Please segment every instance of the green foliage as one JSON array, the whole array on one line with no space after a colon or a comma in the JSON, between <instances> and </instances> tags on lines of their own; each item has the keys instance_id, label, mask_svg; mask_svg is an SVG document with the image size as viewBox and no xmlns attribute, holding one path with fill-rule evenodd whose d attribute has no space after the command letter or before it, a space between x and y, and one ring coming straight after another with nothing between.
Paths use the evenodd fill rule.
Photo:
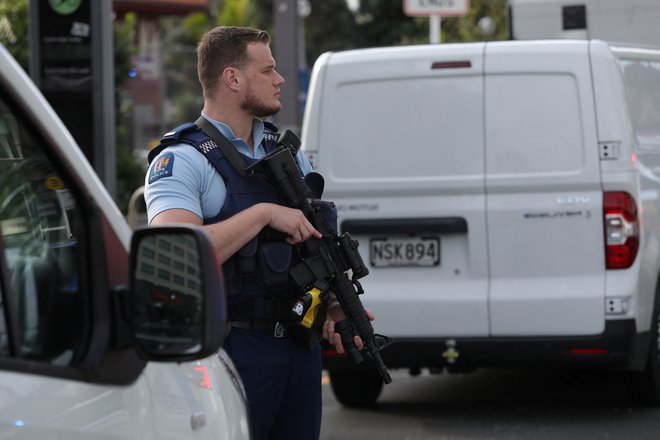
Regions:
<instances>
[{"instance_id":1,"label":"green foliage","mask_svg":"<svg viewBox=\"0 0 660 440\"><path fill-rule=\"evenodd\" d=\"M113 37L114 53L114 80L116 91L122 86L128 77L128 73L132 66L132 57L136 54L136 49L133 42L135 41L135 29L137 21L137 15L134 13L129 13L124 16L123 21L115 20L113 23L114 33Z\"/></svg>"},{"instance_id":2,"label":"green foliage","mask_svg":"<svg viewBox=\"0 0 660 440\"><path fill-rule=\"evenodd\" d=\"M198 41L200 40L204 33L211 29L212 25L210 17L206 13L199 12L190 14L183 19L182 26L183 33L181 36L185 43L195 46Z\"/></svg>"},{"instance_id":3,"label":"green foliage","mask_svg":"<svg viewBox=\"0 0 660 440\"><path fill-rule=\"evenodd\" d=\"M212 18L202 13L194 13L183 18L179 17L167 17L162 19L160 24L163 48L165 96L172 103L173 111L172 120L164 122L168 126L173 126L196 119L203 106L202 91L198 80L196 66L196 45L201 36L214 25Z\"/></svg>"},{"instance_id":4,"label":"green foliage","mask_svg":"<svg viewBox=\"0 0 660 440\"><path fill-rule=\"evenodd\" d=\"M118 144L116 152L116 178L117 182L116 195L116 202L118 206L123 213L127 213L128 203L133 192L138 188L144 184L144 178L146 170L146 164L142 165L133 154L127 144Z\"/></svg>"},{"instance_id":5,"label":"green foliage","mask_svg":"<svg viewBox=\"0 0 660 440\"><path fill-rule=\"evenodd\" d=\"M362 37L359 41L360 47L389 46L411 44L424 44L429 42L429 17L409 17L404 14L401 0L361 0L356 19L359 32ZM459 17L441 17L441 42L461 42L491 40L503 40L508 38L508 30L506 13L507 9L507 0L471 0L468 15ZM494 30L492 34L485 34L479 26L479 21L484 17L489 17L494 25Z\"/></svg>"},{"instance_id":6,"label":"green foliage","mask_svg":"<svg viewBox=\"0 0 660 440\"><path fill-rule=\"evenodd\" d=\"M273 20L274 0L251 0L249 3L247 19L252 27L268 31L273 37L274 33L274 24Z\"/></svg>"},{"instance_id":7,"label":"green foliage","mask_svg":"<svg viewBox=\"0 0 660 440\"><path fill-rule=\"evenodd\" d=\"M187 122L194 121L200 116L200 112L203 107L204 103L202 95L201 87L194 88L190 85L192 90L188 90L176 95L172 98L172 102L174 109L174 119L169 125L174 126ZM199 88L198 92L194 89Z\"/></svg>"},{"instance_id":8,"label":"green foliage","mask_svg":"<svg viewBox=\"0 0 660 440\"><path fill-rule=\"evenodd\" d=\"M129 199L135 189L143 185L144 181L145 168L132 153L130 134L129 129L132 110L132 104L122 101L120 94L121 87L129 77L128 72L133 66L133 57L136 53L135 40L135 30L137 22L137 15L133 13L128 13L121 20L114 20L113 24L115 101L116 141L116 180L117 184L116 191L116 202L121 211L126 213Z\"/></svg>"},{"instance_id":9,"label":"green foliage","mask_svg":"<svg viewBox=\"0 0 660 440\"><path fill-rule=\"evenodd\" d=\"M358 47L360 40L359 32L353 14L349 9L345 0L310 0L311 12L305 20L305 44L306 64L311 67L318 56L327 51L349 49Z\"/></svg>"},{"instance_id":10,"label":"green foliage","mask_svg":"<svg viewBox=\"0 0 660 440\"><path fill-rule=\"evenodd\" d=\"M0 42L4 46L26 71L28 71L29 61L29 55L28 32L29 21L28 0L0 0Z\"/></svg>"},{"instance_id":11,"label":"green foliage","mask_svg":"<svg viewBox=\"0 0 660 440\"><path fill-rule=\"evenodd\" d=\"M442 18L442 42L460 42L481 41L504 40L509 38L508 32L507 13L507 0L471 0L469 10L467 15L462 17L446 17ZM492 34L485 33L479 25L479 21L486 16L492 21L493 29Z\"/></svg>"},{"instance_id":12,"label":"green foliage","mask_svg":"<svg viewBox=\"0 0 660 440\"><path fill-rule=\"evenodd\" d=\"M359 41L360 47L379 47L428 42L428 18L407 17L403 11L403 2L399 0L360 0L359 8L356 18L358 31L361 36Z\"/></svg>"},{"instance_id":13,"label":"green foliage","mask_svg":"<svg viewBox=\"0 0 660 440\"><path fill-rule=\"evenodd\" d=\"M225 0L218 18L218 23L227 26L248 26L252 24L247 22L248 14L247 7L251 0Z\"/></svg>"}]
</instances>

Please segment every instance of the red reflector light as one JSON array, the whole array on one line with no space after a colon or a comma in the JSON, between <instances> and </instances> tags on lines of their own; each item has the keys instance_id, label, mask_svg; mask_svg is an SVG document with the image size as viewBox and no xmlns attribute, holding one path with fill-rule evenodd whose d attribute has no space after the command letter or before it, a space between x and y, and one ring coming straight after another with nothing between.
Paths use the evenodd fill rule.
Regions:
<instances>
[{"instance_id":1,"label":"red reflector light","mask_svg":"<svg viewBox=\"0 0 660 440\"><path fill-rule=\"evenodd\" d=\"M601 348L572 348L574 349L570 349L570 353L574 355L605 355L609 353L608 350Z\"/></svg>"},{"instance_id":2,"label":"red reflector light","mask_svg":"<svg viewBox=\"0 0 660 440\"><path fill-rule=\"evenodd\" d=\"M433 62L432 65L432 69L437 69L458 68L470 68L471 66L471 62L469 61L451 61L447 62Z\"/></svg>"},{"instance_id":3,"label":"red reflector light","mask_svg":"<svg viewBox=\"0 0 660 440\"><path fill-rule=\"evenodd\" d=\"M607 269L624 269L632 266L635 260L639 246L639 223L638 212L635 200L629 193L623 192L605 192L603 200L604 223L605 231L606 265Z\"/></svg>"}]
</instances>

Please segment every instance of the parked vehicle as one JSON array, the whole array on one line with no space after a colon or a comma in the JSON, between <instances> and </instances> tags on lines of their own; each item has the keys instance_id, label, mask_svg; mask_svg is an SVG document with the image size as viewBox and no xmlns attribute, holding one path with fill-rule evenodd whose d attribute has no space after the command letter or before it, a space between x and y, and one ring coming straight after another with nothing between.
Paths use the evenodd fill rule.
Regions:
<instances>
[{"instance_id":1,"label":"parked vehicle","mask_svg":"<svg viewBox=\"0 0 660 440\"><path fill-rule=\"evenodd\" d=\"M4 48L0 46L0 430L2 438L59 439L151 439L162 438L193 439L250 439L244 391L236 370L221 347L225 330L225 295L220 268L210 241L200 228L182 226L143 228L133 233L66 128L32 82Z\"/></svg>"},{"instance_id":2,"label":"parked vehicle","mask_svg":"<svg viewBox=\"0 0 660 440\"><path fill-rule=\"evenodd\" d=\"M370 275L362 279L365 306L374 310L376 331L394 338L394 343L381 352L388 367L463 372L481 366L554 366L619 369L630 375L633 395L643 403L660 403L659 334L660 206L660 51L611 46L602 41L566 40L448 44L352 50L321 55L313 69L303 127L303 144L316 169L325 176L325 197L338 205L340 229L358 239L363 259L370 264ZM375 372L328 353L324 360L337 399L349 406L375 402L383 386Z\"/></svg>"}]
</instances>

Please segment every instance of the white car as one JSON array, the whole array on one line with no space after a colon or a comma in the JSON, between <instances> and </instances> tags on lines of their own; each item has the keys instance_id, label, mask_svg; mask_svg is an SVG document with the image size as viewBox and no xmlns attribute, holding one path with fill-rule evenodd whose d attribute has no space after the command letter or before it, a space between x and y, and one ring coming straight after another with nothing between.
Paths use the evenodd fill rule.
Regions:
<instances>
[{"instance_id":1,"label":"white car","mask_svg":"<svg viewBox=\"0 0 660 440\"><path fill-rule=\"evenodd\" d=\"M0 46L0 439L61 439L250 439L245 393L235 368L221 347L225 332L225 295L220 268L208 237L198 228L181 226L144 228L133 233L74 140L27 75L4 48Z\"/></svg>"}]
</instances>

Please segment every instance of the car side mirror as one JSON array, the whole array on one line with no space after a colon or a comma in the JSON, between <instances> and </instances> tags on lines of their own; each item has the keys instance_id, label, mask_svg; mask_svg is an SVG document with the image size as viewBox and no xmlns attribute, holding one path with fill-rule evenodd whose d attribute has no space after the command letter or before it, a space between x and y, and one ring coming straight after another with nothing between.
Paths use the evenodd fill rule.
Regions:
<instances>
[{"instance_id":1,"label":"car side mirror","mask_svg":"<svg viewBox=\"0 0 660 440\"><path fill-rule=\"evenodd\" d=\"M226 327L226 293L220 264L210 239L200 227L177 225L137 229L133 234L131 246L131 279L130 302L132 313L132 335L136 351L142 359L157 361L188 361L206 357L220 350L224 339Z\"/></svg>"}]
</instances>

